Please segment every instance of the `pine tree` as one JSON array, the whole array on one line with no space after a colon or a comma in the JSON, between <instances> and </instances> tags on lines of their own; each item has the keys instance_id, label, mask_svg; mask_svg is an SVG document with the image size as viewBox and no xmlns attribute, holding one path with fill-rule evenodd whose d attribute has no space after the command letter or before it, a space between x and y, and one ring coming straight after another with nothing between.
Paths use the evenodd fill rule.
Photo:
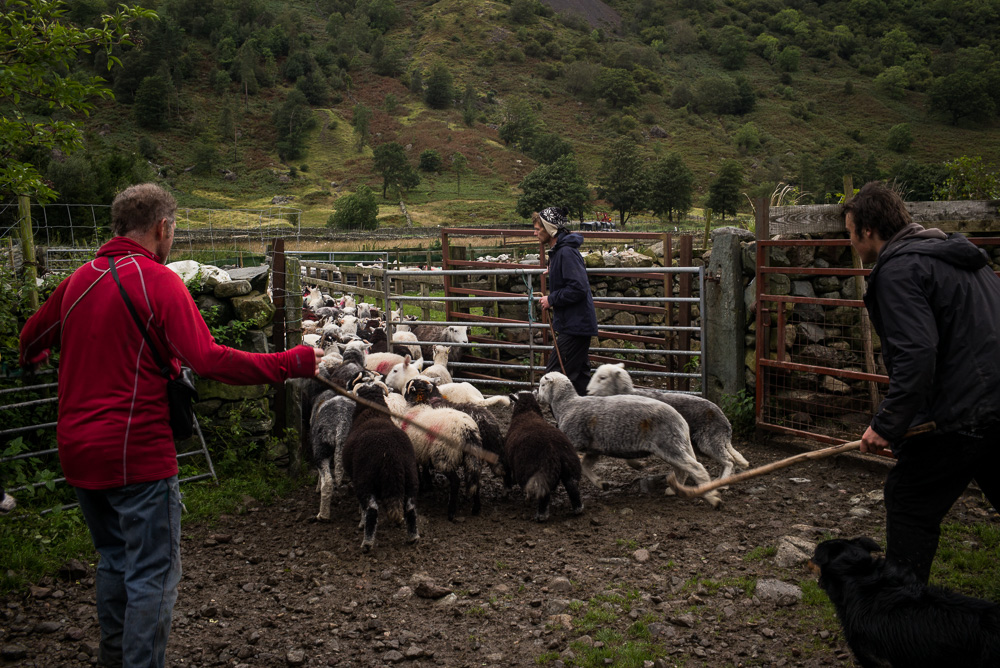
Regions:
<instances>
[{"instance_id":1,"label":"pine tree","mask_svg":"<svg viewBox=\"0 0 1000 668\"><path fill-rule=\"evenodd\" d=\"M648 186L640 161L637 144L631 138L623 137L612 143L601 164L598 176L598 197L607 200L619 215L619 223L623 228L631 215L646 208Z\"/></svg>"},{"instance_id":2,"label":"pine tree","mask_svg":"<svg viewBox=\"0 0 1000 668\"><path fill-rule=\"evenodd\" d=\"M649 208L658 216L666 215L668 221L673 221L676 212L678 220L692 207L692 202L694 175L684 162L680 154L675 152L660 160L653 165L650 173Z\"/></svg>"},{"instance_id":3,"label":"pine tree","mask_svg":"<svg viewBox=\"0 0 1000 668\"><path fill-rule=\"evenodd\" d=\"M432 108L437 109L444 109L450 107L454 96L452 75L444 63L438 61L432 68L428 75L424 101Z\"/></svg>"},{"instance_id":4,"label":"pine tree","mask_svg":"<svg viewBox=\"0 0 1000 668\"><path fill-rule=\"evenodd\" d=\"M735 216L740 202L740 190L743 185L743 177L742 168L736 160L725 160L720 168L716 178L709 186L709 195L706 205L714 211L720 212L724 220L727 213Z\"/></svg>"}]
</instances>

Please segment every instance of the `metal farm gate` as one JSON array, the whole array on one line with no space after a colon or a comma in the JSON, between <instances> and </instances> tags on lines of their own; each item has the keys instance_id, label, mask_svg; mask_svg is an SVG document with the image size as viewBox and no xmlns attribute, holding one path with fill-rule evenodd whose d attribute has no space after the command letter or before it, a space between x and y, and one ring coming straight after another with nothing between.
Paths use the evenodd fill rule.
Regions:
<instances>
[{"instance_id":1,"label":"metal farm gate","mask_svg":"<svg viewBox=\"0 0 1000 668\"><path fill-rule=\"evenodd\" d=\"M758 202L756 257L756 333L756 420L759 429L802 437L825 444L838 444L859 438L869 424L889 385L880 354L880 344L871 326L863 300L866 278L871 270L862 266L844 231L837 205L777 207L769 211L766 200ZM906 204L915 222L949 232L995 232L1000 224L996 202L926 202ZM971 242L984 247L998 247L1000 237L970 236ZM840 238L788 238L794 235L836 237Z\"/></svg>"},{"instance_id":2,"label":"metal farm gate","mask_svg":"<svg viewBox=\"0 0 1000 668\"><path fill-rule=\"evenodd\" d=\"M301 261L303 285L315 285L367 299L387 310L403 305L420 308L420 318L411 325L469 325L469 345L461 361L450 363L456 377L482 386L483 391L534 385L553 348L548 315L538 307L538 299L546 290L544 250L533 238L532 230L493 230L475 229L442 229L443 268L431 270L410 268L388 270L375 266L338 265ZM607 267L587 269L595 289L595 307L606 322L600 323L597 345L591 347L591 367L606 363L624 362L638 384L684 392L701 393L706 384L703 354L704 328L704 267L694 265L692 237L686 234L678 240L666 234L585 233L592 248L600 243L642 240L663 242L666 257L672 257L673 244L679 240L679 267ZM466 259L467 249L451 243L455 237L501 236L512 241L520 253L531 246L517 243L522 239L538 249L539 258L527 264ZM621 294L615 288L627 279L632 287ZM431 320L431 311L442 312L443 320ZM455 345L448 342L423 342L428 344ZM387 334L391 341L392 325L387 325Z\"/></svg>"}]
</instances>

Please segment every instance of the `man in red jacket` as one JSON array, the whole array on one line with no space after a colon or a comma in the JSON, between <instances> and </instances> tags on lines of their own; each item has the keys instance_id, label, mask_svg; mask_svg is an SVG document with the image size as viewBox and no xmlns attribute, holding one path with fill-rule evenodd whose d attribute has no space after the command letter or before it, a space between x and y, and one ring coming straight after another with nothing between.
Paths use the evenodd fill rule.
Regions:
<instances>
[{"instance_id":1,"label":"man in red jacket","mask_svg":"<svg viewBox=\"0 0 1000 668\"><path fill-rule=\"evenodd\" d=\"M163 666L180 573L180 500L177 462L166 398L166 381L108 269L113 257L120 280L161 359L177 374L184 363L201 376L233 384L262 384L315 375L321 351L305 346L273 354L247 353L216 344L180 276L164 266L174 239L176 200L156 184L140 184L124 190L112 204L112 238L98 250L97 257L66 278L26 324L20 336L22 366L30 368L44 361L54 345L61 347L57 436L61 465L67 481L73 485L100 559L97 574L97 603L101 634L99 662L107 666Z\"/></svg>"}]
</instances>

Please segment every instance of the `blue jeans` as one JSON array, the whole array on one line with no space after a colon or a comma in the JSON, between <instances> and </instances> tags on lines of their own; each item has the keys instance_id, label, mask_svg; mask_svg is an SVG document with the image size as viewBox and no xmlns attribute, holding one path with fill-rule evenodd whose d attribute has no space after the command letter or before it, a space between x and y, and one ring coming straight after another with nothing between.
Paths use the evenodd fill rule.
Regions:
<instances>
[{"instance_id":1,"label":"blue jeans","mask_svg":"<svg viewBox=\"0 0 1000 668\"><path fill-rule=\"evenodd\" d=\"M167 479L104 490L76 489L78 500L100 558L96 576L97 606L101 635L99 660L102 665L129 668L162 668L181 571L180 550L180 496L178 478L174 476Z\"/></svg>"}]
</instances>

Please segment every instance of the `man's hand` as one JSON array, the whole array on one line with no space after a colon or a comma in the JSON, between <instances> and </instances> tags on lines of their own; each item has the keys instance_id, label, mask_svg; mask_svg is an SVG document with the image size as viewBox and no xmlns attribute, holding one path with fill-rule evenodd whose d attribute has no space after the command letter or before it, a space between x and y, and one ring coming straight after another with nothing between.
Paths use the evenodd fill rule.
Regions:
<instances>
[{"instance_id":1,"label":"man's hand","mask_svg":"<svg viewBox=\"0 0 1000 668\"><path fill-rule=\"evenodd\" d=\"M313 376L317 375L319 370L319 363L324 356L324 351L320 349L316 348L314 351L314 356L315 367L313 372Z\"/></svg>"},{"instance_id":2,"label":"man's hand","mask_svg":"<svg viewBox=\"0 0 1000 668\"><path fill-rule=\"evenodd\" d=\"M542 298L541 296L540 304L542 309L546 309L550 308L549 299L548 301L548 296L543 296Z\"/></svg>"},{"instance_id":3,"label":"man's hand","mask_svg":"<svg viewBox=\"0 0 1000 668\"><path fill-rule=\"evenodd\" d=\"M889 450L890 443L869 426L862 437L862 443L860 447L861 452L876 454L882 454Z\"/></svg>"}]
</instances>

